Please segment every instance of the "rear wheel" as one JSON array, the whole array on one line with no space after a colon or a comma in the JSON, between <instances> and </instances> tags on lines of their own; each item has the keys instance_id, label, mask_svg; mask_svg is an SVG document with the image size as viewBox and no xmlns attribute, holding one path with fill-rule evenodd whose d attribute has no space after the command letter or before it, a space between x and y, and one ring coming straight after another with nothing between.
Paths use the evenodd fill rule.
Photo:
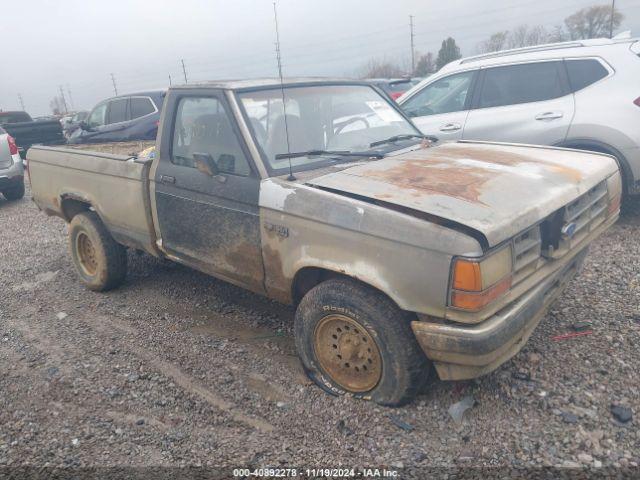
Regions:
<instances>
[{"instance_id":1,"label":"rear wheel","mask_svg":"<svg viewBox=\"0 0 640 480\"><path fill-rule=\"evenodd\" d=\"M115 241L95 212L87 211L74 216L69 227L69 247L76 271L89 289L96 291L106 291L117 287L122 284L126 276L127 266L127 258L126 249Z\"/></svg>"},{"instance_id":2,"label":"rear wheel","mask_svg":"<svg viewBox=\"0 0 640 480\"><path fill-rule=\"evenodd\" d=\"M2 191L3 196L9 201L14 201L19 200L23 198L25 194L25 188L24 183L20 183L20 184L13 186Z\"/></svg>"},{"instance_id":3,"label":"rear wheel","mask_svg":"<svg viewBox=\"0 0 640 480\"><path fill-rule=\"evenodd\" d=\"M295 325L295 337L297 349L309 377L327 392L337 395L350 393L357 397L370 399L382 405L398 406L408 402L418 393L429 379L429 362L420 348L411 329L409 316L384 295L369 287L348 279L332 279L317 285L304 296L296 312Z\"/></svg>"}]
</instances>

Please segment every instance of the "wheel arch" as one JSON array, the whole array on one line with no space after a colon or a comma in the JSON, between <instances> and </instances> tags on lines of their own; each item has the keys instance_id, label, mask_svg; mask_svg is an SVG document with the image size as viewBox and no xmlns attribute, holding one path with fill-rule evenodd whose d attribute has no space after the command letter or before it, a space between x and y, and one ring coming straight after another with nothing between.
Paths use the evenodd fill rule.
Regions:
<instances>
[{"instance_id":1,"label":"wheel arch","mask_svg":"<svg viewBox=\"0 0 640 480\"><path fill-rule=\"evenodd\" d=\"M78 214L87 211L95 211L90 200L79 195L71 194L62 194L60 202L60 210L65 221L68 223Z\"/></svg>"},{"instance_id":2,"label":"wheel arch","mask_svg":"<svg viewBox=\"0 0 640 480\"><path fill-rule=\"evenodd\" d=\"M559 147L568 148L606 154L613 156L616 160L622 176L624 193L626 194L633 191L634 182L633 173L628 161L622 153L614 147L604 142L598 140L577 138L578 139L568 139L558 145Z\"/></svg>"},{"instance_id":3,"label":"wheel arch","mask_svg":"<svg viewBox=\"0 0 640 480\"><path fill-rule=\"evenodd\" d=\"M293 278L291 285L291 297L294 305L298 305L302 299L312 288L325 281L332 279L344 279L352 281L365 287L373 290L387 298L395 305L402 310L399 304L393 296L384 291L381 287L367 281L350 272L323 267L311 266L304 266L297 271Z\"/></svg>"}]
</instances>

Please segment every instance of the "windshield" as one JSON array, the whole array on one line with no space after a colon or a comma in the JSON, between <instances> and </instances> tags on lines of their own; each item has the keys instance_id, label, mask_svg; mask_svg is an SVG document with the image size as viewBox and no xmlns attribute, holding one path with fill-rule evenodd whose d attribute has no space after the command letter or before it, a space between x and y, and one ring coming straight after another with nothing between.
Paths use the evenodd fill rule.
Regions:
<instances>
[{"instance_id":1,"label":"windshield","mask_svg":"<svg viewBox=\"0 0 640 480\"><path fill-rule=\"evenodd\" d=\"M397 135L414 135L420 133L373 88L361 85L324 85L305 87L285 87L284 92L286 103L286 126L283 107L281 88L245 92L238 95L254 133L255 138L271 170L284 173L289 167L289 159L275 159L276 155L291 152L305 152L311 150L322 150L360 152L371 150L370 144ZM332 160L312 155L290 159L294 170L302 170L319 167ZM417 139L410 139L414 144Z\"/></svg>"}]
</instances>

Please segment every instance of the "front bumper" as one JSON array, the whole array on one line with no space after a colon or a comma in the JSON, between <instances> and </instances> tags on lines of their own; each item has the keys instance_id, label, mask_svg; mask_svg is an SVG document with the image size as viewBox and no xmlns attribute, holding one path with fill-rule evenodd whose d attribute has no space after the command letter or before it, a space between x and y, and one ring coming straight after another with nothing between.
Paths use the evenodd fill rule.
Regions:
<instances>
[{"instance_id":1,"label":"front bumper","mask_svg":"<svg viewBox=\"0 0 640 480\"><path fill-rule=\"evenodd\" d=\"M517 300L482 323L474 325L414 321L411 325L415 335L426 356L433 361L440 378L444 380L458 380L474 378L492 371L515 355L524 345L552 302L560 295L568 283L580 269L586 255L588 247L584 247L566 259L563 266L528 291Z\"/></svg>"}]
</instances>

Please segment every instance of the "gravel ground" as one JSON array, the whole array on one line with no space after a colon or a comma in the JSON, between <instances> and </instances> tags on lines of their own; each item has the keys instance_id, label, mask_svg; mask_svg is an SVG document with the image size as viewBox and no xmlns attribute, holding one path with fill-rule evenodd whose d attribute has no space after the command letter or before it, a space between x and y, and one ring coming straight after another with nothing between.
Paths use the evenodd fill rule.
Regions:
<instances>
[{"instance_id":1,"label":"gravel ground","mask_svg":"<svg viewBox=\"0 0 640 480\"><path fill-rule=\"evenodd\" d=\"M640 381L637 356L640 345L640 201L632 204L619 223L593 244L585 269L543 320L522 352L496 372L472 382L436 382L410 406L392 409L347 397L332 398L307 381L293 348L291 309L183 267L131 252L129 273L125 286L108 294L92 293L79 284L67 252L65 223L41 214L28 197L13 204L0 199L0 285L0 466L206 466L222 468L222 477L231 477L231 467L384 467L400 470L403 478L419 478L427 467L506 466L513 468L551 466L577 467L610 466L636 469L640 463L640 431L637 427L640 410ZM449 406L466 398L473 405L458 424L449 413ZM636 417L624 424L614 418L612 404L630 408ZM553 339L576 329L591 332L578 337Z\"/></svg>"}]
</instances>

